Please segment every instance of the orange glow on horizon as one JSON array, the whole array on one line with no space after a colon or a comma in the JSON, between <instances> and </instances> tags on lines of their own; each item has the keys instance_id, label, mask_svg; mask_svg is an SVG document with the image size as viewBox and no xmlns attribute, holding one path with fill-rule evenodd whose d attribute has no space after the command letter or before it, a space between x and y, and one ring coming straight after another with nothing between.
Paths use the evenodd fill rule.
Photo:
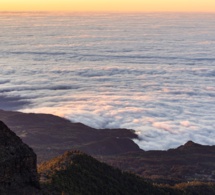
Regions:
<instances>
[{"instance_id":1,"label":"orange glow on horizon","mask_svg":"<svg viewBox=\"0 0 215 195\"><path fill-rule=\"evenodd\" d=\"M29 1L23 0L1 0L0 5L0 11L56 11L79 12L109 12L107 11L116 12L215 12L215 1L213 0L153 0L33 0Z\"/></svg>"}]
</instances>

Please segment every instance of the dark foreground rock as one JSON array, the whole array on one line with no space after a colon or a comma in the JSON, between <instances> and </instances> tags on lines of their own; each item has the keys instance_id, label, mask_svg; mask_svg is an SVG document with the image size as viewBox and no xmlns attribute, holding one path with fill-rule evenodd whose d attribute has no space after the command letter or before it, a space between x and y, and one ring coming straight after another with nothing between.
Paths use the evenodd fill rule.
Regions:
<instances>
[{"instance_id":1,"label":"dark foreground rock","mask_svg":"<svg viewBox=\"0 0 215 195\"><path fill-rule=\"evenodd\" d=\"M36 166L37 162L36 161L36 155L31 148L22 142L20 138L16 136L16 134L11 131L4 123L0 121L0 195L14 195L12 194L20 195L28 195L39 194L38 190L39 186L37 171Z\"/></svg>"}]
</instances>

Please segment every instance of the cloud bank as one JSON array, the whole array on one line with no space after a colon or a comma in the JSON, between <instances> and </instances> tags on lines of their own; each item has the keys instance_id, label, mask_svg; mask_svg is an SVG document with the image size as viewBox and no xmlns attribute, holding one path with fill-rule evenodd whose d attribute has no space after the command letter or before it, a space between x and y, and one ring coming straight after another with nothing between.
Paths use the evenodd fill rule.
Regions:
<instances>
[{"instance_id":1,"label":"cloud bank","mask_svg":"<svg viewBox=\"0 0 215 195\"><path fill-rule=\"evenodd\" d=\"M65 117L74 122L80 122L99 129L108 128L123 128L134 129L139 136L139 140L134 140L140 147L146 150L157 149L166 149L179 146L189 140L204 144L215 144L215 69L215 42L214 15L189 16L175 15L174 21L172 15L154 15L148 14L138 15L115 15L67 16L31 15L25 16L9 15L5 16L0 14L0 23L1 27L0 36L0 109L19 110L26 112L35 112L50 113Z\"/></svg>"}]
</instances>

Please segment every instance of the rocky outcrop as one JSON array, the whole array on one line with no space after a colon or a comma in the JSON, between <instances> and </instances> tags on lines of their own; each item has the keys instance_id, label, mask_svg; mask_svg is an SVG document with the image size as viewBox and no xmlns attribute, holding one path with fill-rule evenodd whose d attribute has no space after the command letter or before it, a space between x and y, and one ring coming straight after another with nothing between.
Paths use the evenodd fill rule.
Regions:
<instances>
[{"instance_id":1,"label":"rocky outcrop","mask_svg":"<svg viewBox=\"0 0 215 195\"><path fill-rule=\"evenodd\" d=\"M36 163L37 165L36 159L36 155L31 148L30 148L25 144L22 141L18 136L7 127L4 123L0 121L0 195L10 195L14 194L19 195L40 194L38 190L39 186Z\"/></svg>"}]
</instances>

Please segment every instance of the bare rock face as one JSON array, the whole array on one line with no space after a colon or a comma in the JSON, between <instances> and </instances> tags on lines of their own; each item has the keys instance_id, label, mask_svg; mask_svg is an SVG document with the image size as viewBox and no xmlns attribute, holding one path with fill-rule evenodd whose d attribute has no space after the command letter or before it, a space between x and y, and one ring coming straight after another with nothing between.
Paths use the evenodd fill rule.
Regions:
<instances>
[{"instance_id":1,"label":"bare rock face","mask_svg":"<svg viewBox=\"0 0 215 195\"><path fill-rule=\"evenodd\" d=\"M39 194L39 185L36 164L36 155L31 148L24 144L20 138L7 127L4 123L0 121L0 195L10 195L14 194L19 195Z\"/></svg>"}]
</instances>

